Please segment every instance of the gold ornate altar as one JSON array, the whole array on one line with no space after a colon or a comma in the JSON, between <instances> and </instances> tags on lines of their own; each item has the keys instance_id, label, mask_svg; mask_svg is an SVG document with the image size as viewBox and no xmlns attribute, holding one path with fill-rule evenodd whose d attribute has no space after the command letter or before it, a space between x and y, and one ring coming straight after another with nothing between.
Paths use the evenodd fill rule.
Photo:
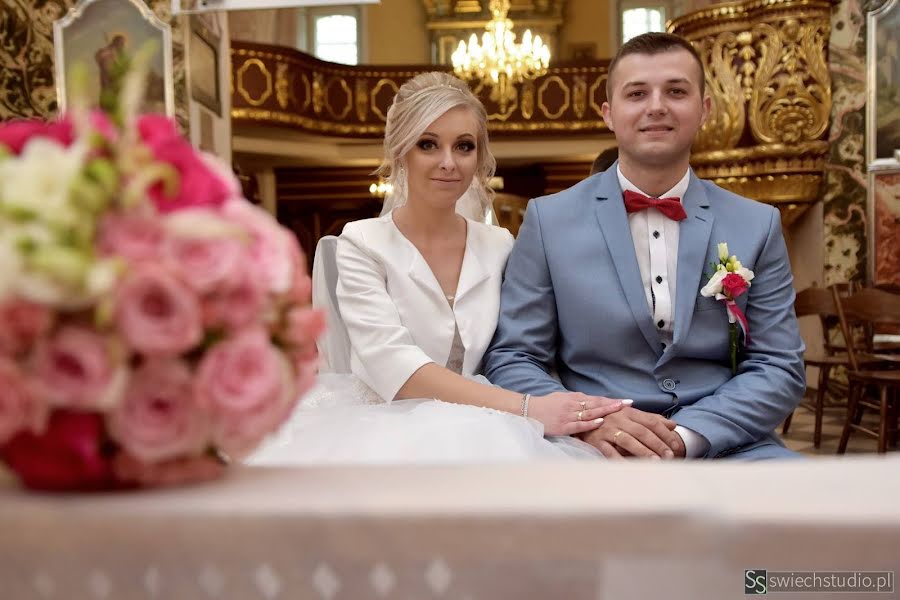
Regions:
<instances>
[{"instance_id":1,"label":"gold ornate altar","mask_svg":"<svg viewBox=\"0 0 900 600\"><path fill-rule=\"evenodd\" d=\"M698 175L742 195L777 205L781 210L783 223L788 226L812 204L819 200L829 143L823 138L827 131L832 102L826 50L830 32L831 1L827 0L750 0L720 4L676 19L669 24L669 30L692 41L705 63L707 88L713 100L711 115L695 142L692 163Z\"/></svg>"}]
</instances>

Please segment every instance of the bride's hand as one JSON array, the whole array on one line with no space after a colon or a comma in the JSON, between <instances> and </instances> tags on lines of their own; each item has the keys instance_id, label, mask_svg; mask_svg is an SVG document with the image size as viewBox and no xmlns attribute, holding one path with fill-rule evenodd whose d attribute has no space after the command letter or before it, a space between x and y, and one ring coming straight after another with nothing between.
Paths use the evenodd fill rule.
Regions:
<instances>
[{"instance_id":1,"label":"bride's hand","mask_svg":"<svg viewBox=\"0 0 900 600\"><path fill-rule=\"evenodd\" d=\"M576 392L555 392L545 396L531 397L528 410L528 416L541 422L544 426L544 435L572 435L593 430L600 426L604 417L621 409L626 404L621 400L616 400L604 397L588 395Z\"/></svg>"}]
</instances>

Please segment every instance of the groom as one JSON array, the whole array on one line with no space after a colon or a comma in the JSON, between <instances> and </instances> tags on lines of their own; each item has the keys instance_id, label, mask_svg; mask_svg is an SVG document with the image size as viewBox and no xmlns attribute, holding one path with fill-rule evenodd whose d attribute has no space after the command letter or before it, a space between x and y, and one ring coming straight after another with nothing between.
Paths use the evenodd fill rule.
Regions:
<instances>
[{"instance_id":1,"label":"groom","mask_svg":"<svg viewBox=\"0 0 900 600\"><path fill-rule=\"evenodd\" d=\"M703 66L694 48L683 39L667 33L648 33L626 42L610 65L604 119L616 137L620 159L615 165L564 191L531 201L505 271L497 333L485 357L484 374L495 385L539 395L565 389L615 398L632 398L635 404L607 417L601 426L583 438L608 457L764 459L797 456L780 443L773 429L795 408L804 390L803 346L793 308L792 276L777 209L736 195L696 177L689 167L690 146L710 110L710 98L704 95ZM699 295L719 257L716 245L722 241L755 276L748 291L737 298L737 306L746 316L750 340L743 349L733 375L729 351L729 322L724 302Z\"/></svg>"}]
</instances>

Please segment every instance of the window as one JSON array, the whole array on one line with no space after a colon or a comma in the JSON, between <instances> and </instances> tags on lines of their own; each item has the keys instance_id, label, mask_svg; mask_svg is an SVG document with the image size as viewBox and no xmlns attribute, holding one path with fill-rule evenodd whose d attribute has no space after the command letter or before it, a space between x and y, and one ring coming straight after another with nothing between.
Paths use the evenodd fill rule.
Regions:
<instances>
[{"instance_id":1,"label":"window","mask_svg":"<svg viewBox=\"0 0 900 600\"><path fill-rule=\"evenodd\" d=\"M330 7L298 8L298 48L323 60L337 63L354 65L360 63L360 27L359 10L357 6L341 7Z\"/></svg>"},{"instance_id":2,"label":"window","mask_svg":"<svg viewBox=\"0 0 900 600\"><path fill-rule=\"evenodd\" d=\"M315 49L314 54L320 59L338 63L354 65L358 63L357 20L355 16L336 14L326 16L316 17L314 21L315 25L314 29Z\"/></svg>"},{"instance_id":3,"label":"window","mask_svg":"<svg viewBox=\"0 0 900 600\"><path fill-rule=\"evenodd\" d=\"M621 12L622 43L626 42L630 39L647 32L660 32L665 31L666 13L666 9L664 6L644 7L623 8Z\"/></svg>"}]
</instances>

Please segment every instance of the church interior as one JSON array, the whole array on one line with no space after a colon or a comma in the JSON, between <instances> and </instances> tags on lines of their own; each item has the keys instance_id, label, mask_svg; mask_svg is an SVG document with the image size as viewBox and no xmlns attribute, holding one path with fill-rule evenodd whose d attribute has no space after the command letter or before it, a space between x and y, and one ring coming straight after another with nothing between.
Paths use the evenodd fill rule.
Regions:
<instances>
[{"instance_id":1,"label":"church interior","mask_svg":"<svg viewBox=\"0 0 900 600\"><path fill-rule=\"evenodd\" d=\"M368 0L358 4L272 0L119 0L168 26L162 68L146 91L193 145L231 165L247 199L269 212L297 237L311 272L318 242L351 222L378 216L388 188L374 172L381 161L386 113L401 84L418 73L434 70L461 73L487 108L491 148L497 160L493 209L495 221L516 236L529 199L559 192L589 177L594 158L617 144L602 115L610 61L620 44L646 31L669 31L690 40L702 59L712 110L692 147L691 166L698 177L778 209L793 272L809 384L803 403L777 431L806 461L768 472L763 466L662 472L658 465L611 466L608 474L544 466L491 469L272 470L217 496L214 487L145 496L77 499L15 496L0 490L0 524L14 532L0 544L6 598L326 598L726 598L738 594L748 569L874 571L896 569L900 537L896 468L900 391L900 119L900 0ZM65 107L64 62L85 58L103 81L103 51L116 43L110 32L138 25L96 25L61 45L55 29L82 0L5 0L0 8L0 121L52 117ZM498 80L461 64L491 23L530 37L521 59ZM851 323L834 303L874 287L888 298ZM877 372L860 368L846 346L883 359ZM169 519L182 525L163 539L153 531ZM145 547L126 561L113 551L131 544ZM848 411L850 396L867 408ZM28 559L26 576L13 570Z\"/></svg>"}]
</instances>

